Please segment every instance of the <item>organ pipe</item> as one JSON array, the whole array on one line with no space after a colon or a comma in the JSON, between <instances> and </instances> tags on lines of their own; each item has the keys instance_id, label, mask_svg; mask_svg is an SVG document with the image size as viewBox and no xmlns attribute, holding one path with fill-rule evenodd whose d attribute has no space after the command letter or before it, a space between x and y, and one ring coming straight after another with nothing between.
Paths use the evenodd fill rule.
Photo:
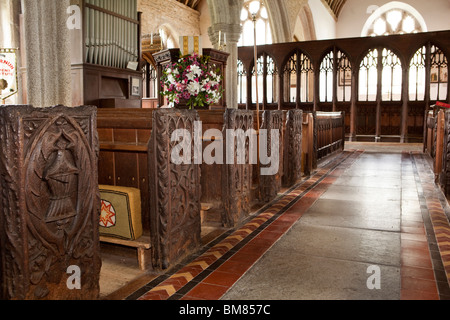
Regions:
<instances>
[{"instance_id":1,"label":"organ pipe","mask_svg":"<svg viewBox=\"0 0 450 320\"><path fill-rule=\"evenodd\" d=\"M86 63L118 68L126 68L130 61L134 62L139 61L139 41L138 36L140 23L137 10L137 0L84 0L85 27L85 55Z\"/></svg>"}]
</instances>

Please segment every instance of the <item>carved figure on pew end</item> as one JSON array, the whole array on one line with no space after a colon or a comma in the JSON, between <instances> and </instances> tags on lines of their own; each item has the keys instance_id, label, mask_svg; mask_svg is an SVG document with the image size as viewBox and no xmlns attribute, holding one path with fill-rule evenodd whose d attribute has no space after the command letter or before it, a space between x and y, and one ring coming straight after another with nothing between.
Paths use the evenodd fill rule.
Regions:
<instances>
[{"instance_id":1,"label":"carved figure on pew end","mask_svg":"<svg viewBox=\"0 0 450 320\"><path fill-rule=\"evenodd\" d=\"M62 106L41 109L30 106L9 106L0 108L0 144L2 151L0 156L1 196L0 210L1 258L1 299L45 299L50 300L97 299L99 295L99 275L101 266L98 229L100 199L97 180L98 142L96 126L96 107L67 108ZM76 290L70 283L72 270L79 270L79 279L74 278Z\"/></svg>"}]
</instances>

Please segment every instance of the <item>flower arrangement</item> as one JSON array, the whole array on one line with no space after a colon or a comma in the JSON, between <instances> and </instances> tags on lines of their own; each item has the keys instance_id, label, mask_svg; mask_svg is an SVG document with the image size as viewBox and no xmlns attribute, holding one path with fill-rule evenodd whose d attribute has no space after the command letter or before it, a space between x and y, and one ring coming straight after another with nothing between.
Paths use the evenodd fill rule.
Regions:
<instances>
[{"instance_id":1,"label":"flower arrangement","mask_svg":"<svg viewBox=\"0 0 450 320\"><path fill-rule=\"evenodd\" d=\"M206 56L201 56L195 53L190 55L182 56L177 62L166 65L163 71L161 82L163 89L161 94L167 97L171 107L183 100L185 100L190 109L197 107L202 107L217 103L222 97L223 91L220 85L222 78L219 68L215 70L208 68L210 57Z\"/></svg>"}]
</instances>

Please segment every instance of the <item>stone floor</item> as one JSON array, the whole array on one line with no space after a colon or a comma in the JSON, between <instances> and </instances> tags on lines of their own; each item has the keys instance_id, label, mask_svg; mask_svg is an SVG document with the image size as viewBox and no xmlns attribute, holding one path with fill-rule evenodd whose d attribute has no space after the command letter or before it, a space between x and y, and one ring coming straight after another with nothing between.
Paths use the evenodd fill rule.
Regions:
<instances>
[{"instance_id":1,"label":"stone floor","mask_svg":"<svg viewBox=\"0 0 450 320\"><path fill-rule=\"evenodd\" d=\"M206 245L197 254L167 273L142 284L123 299L129 300L417 300L450 300L450 230L447 200L434 183L434 177L429 165L429 159L421 153L421 145L359 144L349 143L345 152L321 166L315 174L284 193L253 216L246 224L235 230L230 230Z\"/></svg>"}]
</instances>

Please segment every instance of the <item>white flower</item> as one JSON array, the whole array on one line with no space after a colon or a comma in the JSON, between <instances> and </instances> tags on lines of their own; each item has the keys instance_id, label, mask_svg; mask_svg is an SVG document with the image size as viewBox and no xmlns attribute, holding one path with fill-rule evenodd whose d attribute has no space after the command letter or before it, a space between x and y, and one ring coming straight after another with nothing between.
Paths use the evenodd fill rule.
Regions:
<instances>
[{"instance_id":1,"label":"white flower","mask_svg":"<svg viewBox=\"0 0 450 320\"><path fill-rule=\"evenodd\" d=\"M196 77L196 75L192 72L190 72L186 74L186 77L189 79L187 80L193 81Z\"/></svg>"},{"instance_id":2,"label":"white flower","mask_svg":"<svg viewBox=\"0 0 450 320\"><path fill-rule=\"evenodd\" d=\"M173 75L171 74L169 74L167 80L168 78L169 83L174 84L176 81Z\"/></svg>"},{"instance_id":3,"label":"white flower","mask_svg":"<svg viewBox=\"0 0 450 320\"><path fill-rule=\"evenodd\" d=\"M191 95L198 95L201 89L200 83L196 82L197 81L193 81L188 84L187 89Z\"/></svg>"},{"instance_id":4,"label":"white flower","mask_svg":"<svg viewBox=\"0 0 450 320\"><path fill-rule=\"evenodd\" d=\"M202 71L200 67L196 65L192 65L190 69L191 72L197 76L200 76Z\"/></svg>"}]
</instances>

